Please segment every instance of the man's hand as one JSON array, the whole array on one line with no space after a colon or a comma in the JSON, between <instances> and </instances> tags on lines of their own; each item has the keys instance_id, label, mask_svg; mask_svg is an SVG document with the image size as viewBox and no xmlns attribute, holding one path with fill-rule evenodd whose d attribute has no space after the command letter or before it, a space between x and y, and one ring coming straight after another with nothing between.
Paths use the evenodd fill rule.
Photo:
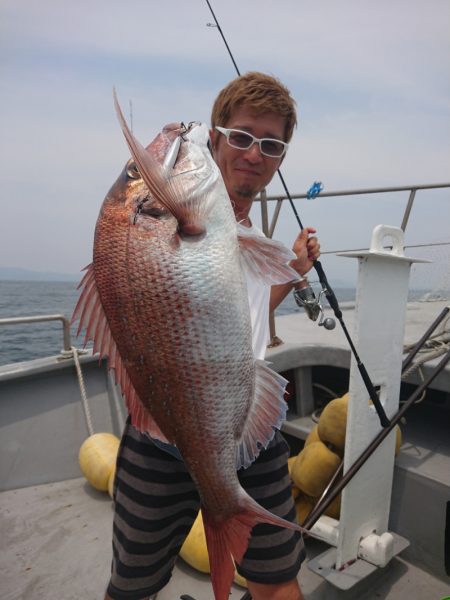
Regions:
<instances>
[{"instance_id":1,"label":"man's hand","mask_svg":"<svg viewBox=\"0 0 450 600\"><path fill-rule=\"evenodd\" d=\"M317 237L315 236L310 237L310 234L316 233L316 229L312 227L306 227L300 232L295 241L292 248L297 257L289 263L301 276L305 275L313 266L313 262L319 258L320 254L320 245Z\"/></svg>"},{"instance_id":2,"label":"man's hand","mask_svg":"<svg viewBox=\"0 0 450 600\"><path fill-rule=\"evenodd\" d=\"M320 254L320 245L316 236L308 237L312 234L316 233L316 229L311 227L306 227L297 237L293 246L293 250L297 257L290 262L290 265L303 277L312 267L315 260L319 258ZM289 283L273 286L272 285L270 303L270 310L273 311L293 288L293 284ZM295 287L300 289L309 285L305 278L303 281L295 284Z\"/></svg>"}]
</instances>

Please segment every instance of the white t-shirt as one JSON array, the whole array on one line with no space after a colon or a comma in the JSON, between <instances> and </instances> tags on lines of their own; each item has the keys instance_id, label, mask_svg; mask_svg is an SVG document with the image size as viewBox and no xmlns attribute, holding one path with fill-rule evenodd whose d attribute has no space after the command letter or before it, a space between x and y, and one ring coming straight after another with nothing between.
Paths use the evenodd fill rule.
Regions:
<instances>
[{"instance_id":1,"label":"white t-shirt","mask_svg":"<svg viewBox=\"0 0 450 600\"><path fill-rule=\"evenodd\" d=\"M269 309L271 286L255 276L241 259L241 265L247 285L252 329L252 342L254 355L256 359L264 359L270 335L269 324ZM265 237L264 233L257 227L253 225L247 231L256 236Z\"/></svg>"}]
</instances>

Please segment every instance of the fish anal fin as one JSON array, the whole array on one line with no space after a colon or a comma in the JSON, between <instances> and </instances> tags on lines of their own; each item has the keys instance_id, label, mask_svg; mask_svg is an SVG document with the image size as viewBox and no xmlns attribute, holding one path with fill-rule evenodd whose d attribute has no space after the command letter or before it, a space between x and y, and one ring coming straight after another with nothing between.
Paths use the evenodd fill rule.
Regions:
<instances>
[{"instance_id":1,"label":"fish anal fin","mask_svg":"<svg viewBox=\"0 0 450 600\"><path fill-rule=\"evenodd\" d=\"M275 285L302 280L301 276L287 263L296 258L295 254L280 242L249 232L247 228L238 223L238 240L241 252L241 257L255 276L262 279L269 285Z\"/></svg>"},{"instance_id":2,"label":"fish anal fin","mask_svg":"<svg viewBox=\"0 0 450 600\"><path fill-rule=\"evenodd\" d=\"M299 532L303 530L300 526L285 520L271 513L261 506L243 490L239 503L241 510L221 522L217 522L206 508L202 506L202 513L211 570L211 577L215 600L228 600L235 569L235 563L241 563L248 546L249 539L253 528L256 524L265 522L270 524L295 530Z\"/></svg>"},{"instance_id":3,"label":"fish anal fin","mask_svg":"<svg viewBox=\"0 0 450 600\"><path fill-rule=\"evenodd\" d=\"M84 346L90 341L94 342L93 353L99 355L99 360L105 357L107 361L107 368L115 371L115 381L120 388L133 424L139 431L148 433L154 438L167 443L167 439L161 431L159 427L141 401L131 381L111 332L95 281L95 275L92 263L86 268L87 272L84 276L79 287L83 287L81 294L73 313L72 323L79 319L78 335L82 328L86 328Z\"/></svg>"},{"instance_id":4,"label":"fish anal fin","mask_svg":"<svg viewBox=\"0 0 450 600\"><path fill-rule=\"evenodd\" d=\"M131 423L136 429L142 433L148 433L152 438L168 444L170 443L166 436L165 436L148 410L144 406L139 397L132 386L130 381L131 392L130 399L126 398L127 406L131 419Z\"/></svg>"},{"instance_id":5,"label":"fish anal fin","mask_svg":"<svg viewBox=\"0 0 450 600\"><path fill-rule=\"evenodd\" d=\"M286 417L287 407L284 397L287 380L279 374L272 370L264 360L255 360L255 389L254 398L249 410L242 434L237 446L236 457L236 463L237 469L249 466L255 459L262 448L267 446L274 436L276 429L280 429L282 424Z\"/></svg>"}]
</instances>

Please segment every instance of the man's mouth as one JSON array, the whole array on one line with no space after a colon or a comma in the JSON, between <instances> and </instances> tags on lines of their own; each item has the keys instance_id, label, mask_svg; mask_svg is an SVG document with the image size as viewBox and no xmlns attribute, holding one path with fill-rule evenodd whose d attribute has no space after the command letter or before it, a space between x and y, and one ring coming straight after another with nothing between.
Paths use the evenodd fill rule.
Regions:
<instances>
[{"instance_id":1,"label":"man's mouth","mask_svg":"<svg viewBox=\"0 0 450 600\"><path fill-rule=\"evenodd\" d=\"M236 167L236 171L246 174L254 176L260 176L260 175L259 171L251 168L240 166L242 167Z\"/></svg>"}]
</instances>

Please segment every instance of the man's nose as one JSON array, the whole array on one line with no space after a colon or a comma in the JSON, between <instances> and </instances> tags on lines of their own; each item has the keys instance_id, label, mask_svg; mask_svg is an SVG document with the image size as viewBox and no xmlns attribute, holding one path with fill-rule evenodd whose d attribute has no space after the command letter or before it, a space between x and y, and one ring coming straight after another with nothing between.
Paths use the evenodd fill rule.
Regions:
<instances>
[{"instance_id":1,"label":"man's nose","mask_svg":"<svg viewBox=\"0 0 450 600\"><path fill-rule=\"evenodd\" d=\"M262 160L262 156L258 142L254 141L252 144L245 152L245 153L247 160L251 160L253 162L257 161L258 162Z\"/></svg>"}]
</instances>

